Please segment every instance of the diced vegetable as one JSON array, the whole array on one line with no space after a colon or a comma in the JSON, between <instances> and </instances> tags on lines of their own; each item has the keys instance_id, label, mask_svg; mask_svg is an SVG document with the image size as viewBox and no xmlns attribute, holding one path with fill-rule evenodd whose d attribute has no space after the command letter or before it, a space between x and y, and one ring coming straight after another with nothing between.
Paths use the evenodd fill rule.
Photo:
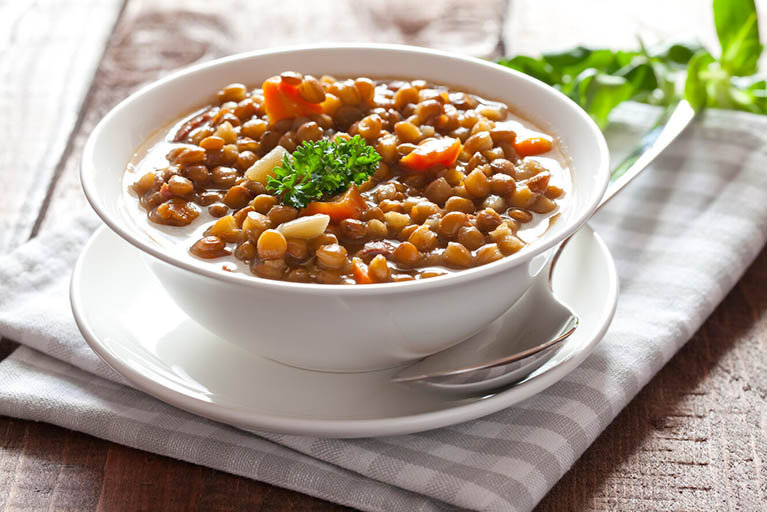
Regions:
<instances>
[{"instance_id":1,"label":"diced vegetable","mask_svg":"<svg viewBox=\"0 0 767 512\"><path fill-rule=\"evenodd\" d=\"M366 205L356 186L352 185L348 191L338 201L328 202L321 202L317 201L309 203L303 210L302 213L307 215L324 214L330 217L331 221L338 222L344 219L350 218L359 219Z\"/></svg>"},{"instance_id":2,"label":"diced vegetable","mask_svg":"<svg viewBox=\"0 0 767 512\"><path fill-rule=\"evenodd\" d=\"M264 97L264 107L268 116L270 124L274 124L283 119L305 116L322 113L322 108L320 104L308 102L300 96L297 86L285 82L278 76L267 79L262 86Z\"/></svg>"},{"instance_id":3,"label":"diced vegetable","mask_svg":"<svg viewBox=\"0 0 767 512\"><path fill-rule=\"evenodd\" d=\"M374 282L372 278L370 277L367 265L359 258L354 258L352 262L352 273L355 280L357 284L373 284Z\"/></svg>"},{"instance_id":4,"label":"diced vegetable","mask_svg":"<svg viewBox=\"0 0 767 512\"><path fill-rule=\"evenodd\" d=\"M551 223L569 195L558 184L567 173L566 164L552 165L554 138L511 114L507 106L420 79L376 81L363 77L339 80L324 74L320 80L287 70L264 85L272 118L322 109L322 113L282 119L275 124L268 122L263 90L233 83L219 90L212 116L190 130L177 144L165 151L165 159L158 168L153 159L141 162L133 188L151 223L192 226L186 230L193 237L190 254L200 258L231 258L219 266L225 271L247 270L258 277L300 283L343 284L370 284L421 280L488 263L522 249L527 242L515 236L536 218ZM300 99L290 96L295 86ZM525 157L550 150L540 157Z\"/></svg>"},{"instance_id":5,"label":"diced vegetable","mask_svg":"<svg viewBox=\"0 0 767 512\"><path fill-rule=\"evenodd\" d=\"M274 169L280 166L284 158L289 155L286 149L281 146L277 146L268 153L254 163L245 173L245 177L252 181L266 185L269 177L275 177Z\"/></svg>"},{"instance_id":6,"label":"diced vegetable","mask_svg":"<svg viewBox=\"0 0 767 512\"><path fill-rule=\"evenodd\" d=\"M401 164L412 170L419 171L425 170L435 165L441 164L449 167L455 162L461 150L461 144L460 139L444 138L430 140L422 144L400 160Z\"/></svg>"},{"instance_id":7,"label":"diced vegetable","mask_svg":"<svg viewBox=\"0 0 767 512\"><path fill-rule=\"evenodd\" d=\"M277 229L287 238L312 239L322 234L325 230L331 218L325 214L315 214L297 218L291 221L280 224Z\"/></svg>"},{"instance_id":8,"label":"diced vegetable","mask_svg":"<svg viewBox=\"0 0 767 512\"><path fill-rule=\"evenodd\" d=\"M550 151L552 148L552 144L550 140L543 137L531 137L524 139L516 140L513 145L516 152L521 157L536 155Z\"/></svg>"}]
</instances>

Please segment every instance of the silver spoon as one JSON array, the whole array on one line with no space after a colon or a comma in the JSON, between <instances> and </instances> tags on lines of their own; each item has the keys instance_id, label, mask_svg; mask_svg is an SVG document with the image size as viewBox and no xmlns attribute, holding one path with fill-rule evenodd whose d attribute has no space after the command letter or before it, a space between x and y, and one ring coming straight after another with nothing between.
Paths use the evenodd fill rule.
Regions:
<instances>
[{"instance_id":1,"label":"silver spoon","mask_svg":"<svg viewBox=\"0 0 767 512\"><path fill-rule=\"evenodd\" d=\"M491 324L488 329L455 346L420 360L395 374L392 380L396 382L418 382L440 390L465 394L475 394L489 391L518 381L528 376L552 357L564 341L577 329L578 316L554 295L551 280L553 269L569 239L563 242L533 285L502 317ZM684 129L694 117L694 109L683 99L673 108L668 108L650 131L645 134L637 147L613 172L606 192L595 211L603 206L656 158ZM514 338L507 343L497 343L497 332L514 332Z\"/></svg>"}]
</instances>

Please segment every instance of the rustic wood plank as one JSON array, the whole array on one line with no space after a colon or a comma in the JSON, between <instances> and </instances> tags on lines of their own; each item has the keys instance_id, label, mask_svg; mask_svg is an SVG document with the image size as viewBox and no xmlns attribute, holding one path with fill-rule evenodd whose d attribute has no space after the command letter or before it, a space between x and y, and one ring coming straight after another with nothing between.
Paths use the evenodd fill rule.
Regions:
<instances>
[{"instance_id":1,"label":"rustic wood plank","mask_svg":"<svg viewBox=\"0 0 767 512\"><path fill-rule=\"evenodd\" d=\"M10 340L0 338L0 361L1 361L15 350L18 345Z\"/></svg>"},{"instance_id":2,"label":"rustic wood plank","mask_svg":"<svg viewBox=\"0 0 767 512\"><path fill-rule=\"evenodd\" d=\"M85 138L97 121L113 105L140 85L182 66L234 52L269 46L326 40L344 41L369 40L410 43L462 51L477 55L489 55L496 49L501 27L502 0L485 0L470 6L454 0L433 1L423 12L414 11L412 2L372 2L360 5L350 0L339 0L329 4L291 0L275 5L257 5L243 1L221 3L174 1L161 4L138 0L129 3L113 36L85 108L82 125L69 153L61 164L62 173L45 218L45 227L84 203L77 179L77 165ZM108 450L97 475L79 474L74 480L91 495L98 489L98 508L185 510L191 509L308 510L345 510L340 507L296 493L108 443L75 433L68 433L71 439L66 447L67 453L96 451L99 455ZM13 497L0 502L0 508L86 507L81 499L52 501L51 496L72 495L55 487L60 479L56 470L66 463L62 452L50 449L41 439L66 432L51 426L3 419L0 424L23 425L24 433L10 436L30 441L37 450L33 462L27 461L24 450L4 450L0 455L13 468L0 483L13 489ZM46 492L33 494L17 480L36 482L36 471L44 454L52 457L43 463L52 469L35 488L39 487ZM334 19L322 14L329 11L342 14ZM99 464L93 461L85 466L95 471ZM237 17L229 14L239 10Z\"/></svg>"},{"instance_id":3,"label":"rustic wood plank","mask_svg":"<svg viewBox=\"0 0 767 512\"><path fill-rule=\"evenodd\" d=\"M20 426L20 421L1 417L0 422L0 509L5 510L9 501L13 499L12 487L17 478L20 459L25 437L23 430Z\"/></svg>"},{"instance_id":4,"label":"rustic wood plank","mask_svg":"<svg viewBox=\"0 0 767 512\"><path fill-rule=\"evenodd\" d=\"M767 395L767 291L767 247L732 291L693 338L613 422L539 505L538 512L569 510L596 511L619 510L648 511L661 510L759 510L767 491L764 465L767 443L763 426L764 400ZM200 510L310 511L347 509L293 492L213 470L143 452L52 426L0 417L0 510L37 509L89 509L95 494L100 509L111 509ZM73 453L80 453L77 471L66 476L71 491L64 493L59 488ZM53 468L56 477L38 468Z\"/></svg>"},{"instance_id":5,"label":"rustic wood plank","mask_svg":"<svg viewBox=\"0 0 767 512\"><path fill-rule=\"evenodd\" d=\"M539 510L757 509L767 493L764 463L766 450L762 414L767 389L764 354L767 337L767 293L761 289L767 277L767 249L695 337L615 421L541 504ZM450 42L439 31L435 31L408 11L413 4L377 2L360 6L351 2L336 2L328 8L343 6L347 15L334 24L318 22L308 15L326 7L292 1L278 4L288 15L272 14L250 3L174 2L158 6L144 0L131 3L107 53L71 153L61 166L63 179L56 189L44 227L83 204L75 171L84 136L109 107L140 84L181 65L228 53L262 46L319 39L356 40L353 30L380 29L381 40L429 44L429 38L442 45ZM133 509L145 506L155 509L342 510L319 500L249 480L149 454L50 426L4 418L0 420L0 510L39 509L92 509L95 495L99 509ZM537 2L514 2L510 27L522 25L507 40L513 49L531 52L580 39L593 44L615 44L603 39L605 28L586 19L592 8L614 9L613 2L590 0L588 4L548 0ZM652 17L652 6L676 7L653 0L624 8L650 12L640 15L652 25L698 26L695 16L671 16L659 21ZM215 14L228 6L245 8L250 13L241 17ZM626 36L625 45L633 44L634 25L610 36ZM185 44L178 46L168 45L168 33ZM308 12L303 22L296 22L295 12ZM525 17L523 9L535 9L538 14ZM13 184L0 175L0 185ZM489 47L481 38L476 48ZM554 17L552 8L566 9ZM0 209L0 227L6 217ZM79 468L66 474L68 465Z\"/></svg>"},{"instance_id":6,"label":"rustic wood plank","mask_svg":"<svg viewBox=\"0 0 767 512\"><path fill-rule=\"evenodd\" d=\"M77 174L80 155L87 136L98 121L112 106L143 84L184 66L232 53L281 45L313 43L319 41L359 41L413 44L457 51L478 56L492 56L497 49L505 6L504 0L480 0L470 3L453 0L433 0L421 7L411 0L378 0L363 2L340 0L317 2L302 0L286 0L276 3L259 3L236 0L214 3L201 0L174 0L161 3L144 0L134 0L129 3L122 19L113 36L97 75L94 93L87 106L83 125L64 164L61 178L57 183L43 226L47 226L85 204Z\"/></svg>"},{"instance_id":7,"label":"rustic wood plank","mask_svg":"<svg viewBox=\"0 0 767 512\"><path fill-rule=\"evenodd\" d=\"M99 463L96 459L92 461L83 453L93 453L78 450L78 454L71 458L71 438L74 433L61 429L49 432L44 436L39 435L39 425L14 421L6 425L12 435L13 431L24 433L20 436L10 436L19 438L23 441L15 446L3 447L3 453L7 450L10 455L9 460L16 460L14 470L0 473L0 488L6 489L5 495L0 495L0 503L6 510L33 509L40 506L36 504L44 501L50 508L58 510L91 508L95 505L94 492L80 492L83 488L80 482L86 480L93 482L89 475L82 474L79 467L71 463L76 461L86 466ZM58 460L59 464L49 464L50 459Z\"/></svg>"},{"instance_id":8,"label":"rustic wood plank","mask_svg":"<svg viewBox=\"0 0 767 512\"><path fill-rule=\"evenodd\" d=\"M581 510L597 511L614 510L763 510L767 495L765 409L767 389L767 294L764 289L767 278L767 249L764 249L740 281L696 334L613 422L539 505L538 511Z\"/></svg>"},{"instance_id":9,"label":"rustic wood plank","mask_svg":"<svg viewBox=\"0 0 767 512\"><path fill-rule=\"evenodd\" d=\"M86 510L161 510L165 512L223 510L273 511L340 512L351 509L304 495L207 468L136 450L51 425L6 418L0 420L0 511L31 510L79 511Z\"/></svg>"},{"instance_id":10,"label":"rustic wood plank","mask_svg":"<svg viewBox=\"0 0 767 512\"><path fill-rule=\"evenodd\" d=\"M350 510L344 507L258 482L231 475L218 471L98 440L91 440L110 446L107 462L104 468L105 477L98 509L109 510L119 507L125 510L160 510L167 511L200 510L235 510L268 511L274 510L337 511Z\"/></svg>"},{"instance_id":11,"label":"rustic wood plank","mask_svg":"<svg viewBox=\"0 0 767 512\"><path fill-rule=\"evenodd\" d=\"M121 0L65 0L57 2L4 2L0 4L0 60L0 105L3 111L0 120L0 136L4 149L0 154L0 186L14 193L6 194L0 204L0 249L7 250L28 240L47 193L55 169L65 149L109 33L121 4Z\"/></svg>"}]
</instances>

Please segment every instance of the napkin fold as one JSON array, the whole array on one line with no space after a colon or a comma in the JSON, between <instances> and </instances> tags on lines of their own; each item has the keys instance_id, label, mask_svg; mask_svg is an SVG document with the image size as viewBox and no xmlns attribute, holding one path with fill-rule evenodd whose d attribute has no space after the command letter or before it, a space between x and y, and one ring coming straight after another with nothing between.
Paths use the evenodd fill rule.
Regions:
<instances>
[{"instance_id":1,"label":"napkin fold","mask_svg":"<svg viewBox=\"0 0 767 512\"><path fill-rule=\"evenodd\" d=\"M80 250L99 223L92 213L84 213L0 259L0 334L24 345L0 363L0 414L52 423L119 443L252 478L365 510L380 511L465 509L495 511L530 511L628 402L694 333L751 263L767 239L767 118L743 113L711 111L687 130L655 163L590 222L606 241L617 263L622 289L616 317L604 340L580 367L540 394L514 406L475 421L412 435L351 440L336 440L264 433L255 435L181 411L132 388L88 348L73 322L68 297L69 275ZM629 104L616 112L608 139L616 155L652 122L658 112L650 107Z\"/></svg>"}]
</instances>

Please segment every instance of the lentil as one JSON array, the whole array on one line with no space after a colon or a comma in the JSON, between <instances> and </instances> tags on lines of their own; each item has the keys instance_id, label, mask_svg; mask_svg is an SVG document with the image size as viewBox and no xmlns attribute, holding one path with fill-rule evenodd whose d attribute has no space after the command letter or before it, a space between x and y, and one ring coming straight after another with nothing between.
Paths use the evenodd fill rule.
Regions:
<instances>
[{"instance_id":1,"label":"lentil","mask_svg":"<svg viewBox=\"0 0 767 512\"><path fill-rule=\"evenodd\" d=\"M352 79L320 78L287 70L279 76L280 87L294 91L295 113L269 119L270 103L261 89L248 90L243 84L229 84L216 93L217 103L186 118L157 150L166 155L167 165L156 169L140 161L131 187L151 222L176 226L205 222L204 235L189 246L191 255L208 259L230 256L242 261L260 278L332 284L359 282L398 282L447 274L445 267L460 269L492 263L525 247L517 232L536 222L551 222L567 191L559 167L548 169L548 159L520 158L513 145L532 136L527 126L522 133L504 105L423 81L376 81L363 77ZM300 144L324 139L348 139L358 134L382 156L377 170L369 180L358 185L359 202L352 208L343 207L343 197L322 199L342 206L343 216L315 214L284 204L266 188L275 168ZM447 141L454 152L442 160L430 151ZM432 159L422 166L410 163L425 153ZM207 207L206 219L200 219L200 207Z\"/></svg>"}]
</instances>

